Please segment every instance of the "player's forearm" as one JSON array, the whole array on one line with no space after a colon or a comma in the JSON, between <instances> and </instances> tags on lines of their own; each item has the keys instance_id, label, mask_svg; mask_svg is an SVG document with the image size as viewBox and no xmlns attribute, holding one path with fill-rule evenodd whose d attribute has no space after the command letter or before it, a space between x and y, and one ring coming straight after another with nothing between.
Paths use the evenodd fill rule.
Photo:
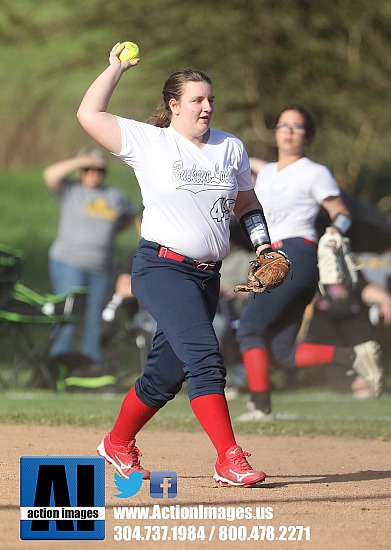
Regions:
<instances>
[{"instance_id":1,"label":"player's forearm","mask_svg":"<svg viewBox=\"0 0 391 550\"><path fill-rule=\"evenodd\" d=\"M109 65L104 72L99 75L87 90L76 114L81 123L84 117L99 113L106 113L110 100L115 89L118 84L123 72L120 68L112 65Z\"/></svg>"},{"instance_id":2,"label":"player's forearm","mask_svg":"<svg viewBox=\"0 0 391 550\"><path fill-rule=\"evenodd\" d=\"M111 97L123 73L132 67L138 65L139 59L121 62L119 56L124 47L118 43L111 49L109 57L109 65L95 80L88 89L83 98L77 113L77 117L81 125L88 134L100 144L115 154L120 154L122 143L121 133L117 118L112 114L108 113L107 110Z\"/></svg>"},{"instance_id":3,"label":"player's forearm","mask_svg":"<svg viewBox=\"0 0 391 550\"><path fill-rule=\"evenodd\" d=\"M81 125L88 134L99 143L112 152L118 154L121 149L121 135L117 119L114 115L107 112L107 108L112 95L121 77L123 71L120 66L116 66L111 64L91 85L87 91L81 103L77 113L77 117Z\"/></svg>"},{"instance_id":4,"label":"player's forearm","mask_svg":"<svg viewBox=\"0 0 391 550\"><path fill-rule=\"evenodd\" d=\"M76 157L57 162L51 165L44 169L43 173L43 177L46 184L49 188L55 191L59 189L63 180L72 172L82 167L83 165L83 157Z\"/></svg>"},{"instance_id":5,"label":"player's forearm","mask_svg":"<svg viewBox=\"0 0 391 550\"><path fill-rule=\"evenodd\" d=\"M271 243L266 220L264 216L262 207L253 189L249 191L239 192L235 206L234 213L240 224L245 235L254 248L257 255L271 250Z\"/></svg>"},{"instance_id":6,"label":"player's forearm","mask_svg":"<svg viewBox=\"0 0 391 550\"><path fill-rule=\"evenodd\" d=\"M370 283L366 285L362 291L361 296L364 302L369 306L376 304L379 309L379 316L382 320L384 327L391 327L391 294L385 290L381 287L374 283Z\"/></svg>"},{"instance_id":7,"label":"player's forearm","mask_svg":"<svg viewBox=\"0 0 391 550\"><path fill-rule=\"evenodd\" d=\"M362 300L368 305L386 303L391 304L391 297L390 293L385 290L381 287L373 283L368 283L363 289L361 295Z\"/></svg>"}]
</instances>

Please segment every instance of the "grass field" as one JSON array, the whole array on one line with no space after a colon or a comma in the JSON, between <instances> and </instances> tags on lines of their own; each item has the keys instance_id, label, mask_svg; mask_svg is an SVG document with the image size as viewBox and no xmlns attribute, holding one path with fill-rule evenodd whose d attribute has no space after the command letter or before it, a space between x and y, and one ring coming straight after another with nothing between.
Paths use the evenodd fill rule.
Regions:
<instances>
[{"instance_id":1,"label":"grass field","mask_svg":"<svg viewBox=\"0 0 391 550\"><path fill-rule=\"evenodd\" d=\"M315 436L322 435L349 438L360 438L386 440L391 440L391 396L385 395L379 400L357 401L348 396L320 389L309 389L273 393L274 410L277 415L277 422L264 424L257 422L241 423L235 421L235 417L244 411L247 398L244 394L229 402L235 432L249 434L260 433L279 436L290 435L304 435ZM58 393L47 391L10 391L1 393L0 424L17 423L59 426L63 425L76 426L110 428L117 417L123 394L104 394ZM167 404L152 420L145 428L154 430L172 430L197 431L201 429L194 417L184 389L174 401Z\"/></svg>"}]
</instances>

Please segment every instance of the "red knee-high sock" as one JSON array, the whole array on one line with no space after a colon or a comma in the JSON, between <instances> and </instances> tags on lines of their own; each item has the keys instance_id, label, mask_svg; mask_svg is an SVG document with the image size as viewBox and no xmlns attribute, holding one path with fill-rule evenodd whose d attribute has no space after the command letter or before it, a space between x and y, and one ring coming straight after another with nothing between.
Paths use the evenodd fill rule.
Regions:
<instances>
[{"instance_id":1,"label":"red knee-high sock","mask_svg":"<svg viewBox=\"0 0 391 550\"><path fill-rule=\"evenodd\" d=\"M331 345L316 344L310 343L302 343L297 346L295 357L295 366L299 368L304 367L310 367L316 365L321 365L333 363L336 347Z\"/></svg>"},{"instance_id":2,"label":"red knee-high sock","mask_svg":"<svg viewBox=\"0 0 391 550\"><path fill-rule=\"evenodd\" d=\"M194 398L191 402L191 406L195 415L216 449L220 458L225 458L225 451L236 444L231 423L229 411L226 399L224 395L216 394L211 394Z\"/></svg>"},{"instance_id":3,"label":"red knee-high sock","mask_svg":"<svg viewBox=\"0 0 391 550\"><path fill-rule=\"evenodd\" d=\"M124 398L119 414L110 435L112 443L115 445L126 445L133 439L140 430L156 413L159 409L152 408L146 405L140 400L136 394L135 387L133 386Z\"/></svg>"},{"instance_id":4,"label":"red knee-high sock","mask_svg":"<svg viewBox=\"0 0 391 550\"><path fill-rule=\"evenodd\" d=\"M242 357L246 372L249 389L252 393L269 391L270 387L269 380L269 358L268 351L264 348L254 348L243 352Z\"/></svg>"}]
</instances>

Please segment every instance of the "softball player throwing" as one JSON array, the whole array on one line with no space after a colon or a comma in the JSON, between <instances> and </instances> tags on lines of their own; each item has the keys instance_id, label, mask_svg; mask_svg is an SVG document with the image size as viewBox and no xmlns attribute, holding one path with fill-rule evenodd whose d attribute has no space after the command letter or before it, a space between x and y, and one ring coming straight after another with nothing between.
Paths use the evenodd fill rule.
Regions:
<instances>
[{"instance_id":1,"label":"softball player throwing","mask_svg":"<svg viewBox=\"0 0 391 550\"><path fill-rule=\"evenodd\" d=\"M210 79L204 72L187 69L172 74L164 84L162 104L157 110L153 125L116 116L107 112L108 103L123 73L138 64L138 60L123 63L119 59L120 48L117 44L110 53L108 67L92 84L85 95L78 111L78 119L88 134L134 169L142 194L144 210L141 228L141 239L133 262L132 275L132 293L157 321L157 329L144 372L127 394L114 427L98 446L98 453L112 463L123 477L128 477L133 470L143 472L146 479L150 473L139 464L141 454L135 445L135 437L140 430L168 401L173 399L186 380L191 406L195 415L212 442L218 454L214 476L217 482L238 486L252 485L265 479L264 472L252 469L247 460L249 454L236 445L224 392L226 371L212 324L218 301L221 261L229 251L229 221L233 211L245 227L251 227L251 239L259 254L271 246L262 209L253 188L248 157L241 141L234 136L210 127L214 112L214 95Z\"/></svg>"},{"instance_id":2,"label":"softball player throwing","mask_svg":"<svg viewBox=\"0 0 391 550\"><path fill-rule=\"evenodd\" d=\"M345 234L351 225L350 215L342 199L336 182L327 168L310 160L304 153L305 146L311 143L315 134L315 125L309 113L301 105L292 105L282 110L276 118L275 127L275 137L278 149L278 162L266 164L259 172L256 180L255 191L263 206L269 227L273 248L277 249L283 247L293 265L293 274L282 286L269 293L257 294L250 298L241 316L237 335L247 376L251 399L248 405L249 411L239 416L238 421L269 421L274 419L270 401L269 369L270 359L287 368L304 367L320 364L339 364L349 370L354 369L374 388L375 392L379 393L380 375L379 368L372 356L375 350L373 343L367 342L351 348L334 348L330 351L317 344L296 344L296 338L299 331L306 306L312 300L318 285L316 217L322 204L331 218L331 225L325 231Z\"/></svg>"}]
</instances>

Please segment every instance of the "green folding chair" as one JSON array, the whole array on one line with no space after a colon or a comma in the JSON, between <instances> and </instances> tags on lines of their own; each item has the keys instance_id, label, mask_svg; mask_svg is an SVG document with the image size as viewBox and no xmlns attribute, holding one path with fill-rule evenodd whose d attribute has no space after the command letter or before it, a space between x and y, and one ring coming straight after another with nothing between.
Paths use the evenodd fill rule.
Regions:
<instances>
[{"instance_id":1,"label":"green folding chair","mask_svg":"<svg viewBox=\"0 0 391 550\"><path fill-rule=\"evenodd\" d=\"M53 372L48 355L49 348L58 328L65 323L73 322L80 308L83 297L89 290L85 287L73 287L68 293L59 295L37 293L19 281L22 263L23 253L8 246L0 243L0 336L2 341L11 343L13 354L13 366L11 375L6 378L1 374L0 383L3 388L22 386L56 388L57 373ZM38 331L37 326L44 328Z\"/></svg>"}]
</instances>

